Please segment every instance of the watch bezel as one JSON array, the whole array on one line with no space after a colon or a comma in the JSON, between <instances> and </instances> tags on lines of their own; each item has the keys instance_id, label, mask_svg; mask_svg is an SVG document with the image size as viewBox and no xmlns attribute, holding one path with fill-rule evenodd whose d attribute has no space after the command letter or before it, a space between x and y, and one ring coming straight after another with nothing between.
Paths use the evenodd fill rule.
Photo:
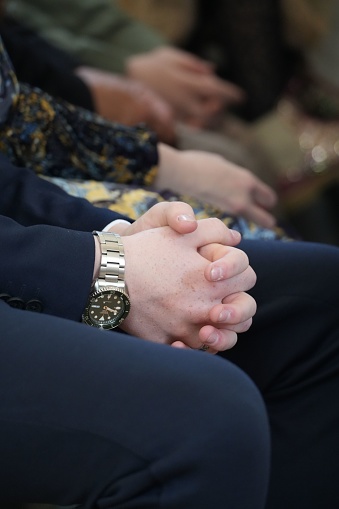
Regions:
<instances>
[{"instance_id":1,"label":"watch bezel","mask_svg":"<svg viewBox=\"0 0 339 509\"><path fill-rule=\"evenodd\" d=\"M111 330L117 328L126 318L129 313L131 306L129 296L123 291L119 288L114 287L114 288L108 287L110 288L103 288L99 290L93 292L90 296L83 314L82 319L84 323L90 326L105 330ZM113 318L108 324L100 324L93 321L89 314L91 307L93 301L102 295L106 295L109 294L119 294L124 304L124 310L122 314L115 322Z\"/></svg>"}]
</instances>

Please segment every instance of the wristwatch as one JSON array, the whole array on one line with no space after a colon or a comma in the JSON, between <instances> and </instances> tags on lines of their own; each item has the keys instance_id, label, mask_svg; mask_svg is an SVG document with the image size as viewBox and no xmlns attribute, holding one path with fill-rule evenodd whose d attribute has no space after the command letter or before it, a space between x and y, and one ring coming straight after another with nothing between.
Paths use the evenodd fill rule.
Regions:
<instances>
[{"instance_id":1,"label":"wristwatch","mask_svg":"<svg viewBox=\"0 0 339 509\"><path fill-rule=\"evenodd\" d=\"M107 330L113 329L119 326L127 316L130 310L130 302L126 287L124 278L125 268L124 248L119 235L115 233L94 231L93 234L98 236L101 247L101 260L99 276L95 282L87 304L82 317L84 323L91 326Z\"/></svg>"}]
</instances>

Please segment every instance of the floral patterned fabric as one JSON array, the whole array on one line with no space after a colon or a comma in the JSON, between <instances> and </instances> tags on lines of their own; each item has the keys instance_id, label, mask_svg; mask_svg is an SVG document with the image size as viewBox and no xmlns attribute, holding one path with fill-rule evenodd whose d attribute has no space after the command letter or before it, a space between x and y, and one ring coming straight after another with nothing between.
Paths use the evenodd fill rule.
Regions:
<instances>
[{"instance_id":1,"label":"floral patterned fabric","mask_svg":"<svg viewBox=\"0 0 339 509\"><path fill-rule=\"evenodd\" d=\"M156 173L157 156L155 135L141 126L130 128L110 123L90 112L63 102L54 100L47 94L23 84L14 99L6 120L0 127L0 150L4 153L16 164L28 167L40 174L70 178L102 180L141 185L145 186L151 184Z\"/></svg>"}]
</instances>

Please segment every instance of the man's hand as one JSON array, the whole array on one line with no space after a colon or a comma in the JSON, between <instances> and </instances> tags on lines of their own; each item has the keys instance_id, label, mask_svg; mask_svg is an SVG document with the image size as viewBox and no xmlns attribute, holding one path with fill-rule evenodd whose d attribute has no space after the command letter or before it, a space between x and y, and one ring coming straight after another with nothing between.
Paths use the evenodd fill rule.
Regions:
<instances>
[{"instance_id":1,"label":"man's hand","mask_svg":"<svg viewBox=\"0 0 339 509\"><path fill-rule=\"evenodd\" d=\"M228 161L221 156L201 151L179 151L159 143L160 164L159 171L155 184L158 189L170 189L178 193L190 195L221 210L237 216L241 216L256 223L261 226L269 228L275 226L275 218L269 211L276 204L277 197L274 191L249 171Z\"/></svg>"},{"instance_id":2,"label":"man's hand","mask_svg":"<svg viewBox=\"0 0 339 509\"><path fill-rule=\"evenodd\" d=\"M245 254L236 248L223 245L234 241L229 229L217 219L206 219L198 222L198 229L190 234L180 235L168 227L160 227L123 237L126 260L126 280L131 300L131 312L123 324L123 329L136 336L167 344L171 344L179 341L191 348L199 348L204 344L209 346L212 353L232 347L236 341L237 333L247 329L251 323L251 319L256 309L255 301L245 292L253 286L256 278Z\"/></svg>"},{"instance_id":3,"label":"man's hand","mask_svg":"<svg viewBox=\"0 0 339 509\"><path fill-rule=\"evenodd\" d=\"M116 224L108 230L117 233L122 236L127 236L151 229L167 226L171 227L174 231L181 234L193 233L198 228L198 222L195 217L192 207L186 203L182 202L160 202L152 207L132 224L126 224L126 222ZM235 246L241 241L241 236L239 232L227 228L225 234L224 243L230 246Z\"/></svg>"},{"instance_id":4,"label":"man's hand","mask_svg":"<svg viewBox=\"0 0 339 509\"><path fill-rule=\"evenodd\" d=\"M221 303L211 310L210 319L217 327L209 324L200 329L200 338L202 344L209 346L209 353L215 353L224 348L225 341L229 348L236 342L237 334L246 330L251 324L251 318L247 318L255 309L255 302L246 294L241 292L227 297L222 302L228 306L226 312ZM186 234L194 232L199 227L192 209L188 204L181 202L163 202L154 206L131 225L121 224L116 225L111 229L123 236L127 236L154 228L169 226L177 233ZM226 245L216 244L210 244L199 249L199 253L211 263L205 266L204 274L207 281L213 282L220 281L233 277L230 269L235 254L235 267L238 261L239 252L230 248L238 244L241 238L239 233L229 229L222 225L221 230L223 234L221 240ZM181 348L187 347L182 341L176 340L171 345ZM225 323L220 322L220 313L228 317ZM219 331L222 326L222 332Z\"/></svg>"},{"instance_id":5,"label":"man's hand","mask_svg":"<svg viewBox=\"0 0 339 509\"><path fill-rule=\"evenodd\" d=\"M165 99L174 109L177 119L193 126L201 128L213 125L216 119L228 105L241 102L244 98L244 92L235 85L222 80L215 74L213 66L208 62L192 54L173 47L162 47L149 52L132 56L127 60L126 72L129 77L139 80L151 87L154 91Z\"/></svg>"},{"instance_id":6,"label":"man's hand","mask_svg":"<svg viewBox=\"0 0 339 509\"><path fill-rule=\"evenodd\" d=\"M156 132L160 140L169 144L173 144L175 140L175 133L174 118L171 106L153 91L145 85L140 82L107 72L93 68L84 66L76 69L76 73L87 85L91 91L96 111L100 115L109 120L127 125L134 125L143 122L150 128Z\"/></svg>"}]
</instances>

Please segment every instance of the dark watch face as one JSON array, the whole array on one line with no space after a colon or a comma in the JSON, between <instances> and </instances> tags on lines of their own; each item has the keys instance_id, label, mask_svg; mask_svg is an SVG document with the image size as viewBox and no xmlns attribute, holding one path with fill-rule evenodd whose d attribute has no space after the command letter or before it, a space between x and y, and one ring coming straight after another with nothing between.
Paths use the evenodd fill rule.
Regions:
<instances>
[{"instance_id":1,"label":"dark watch face","mask_svg":"<svg viewBox=\"0 0 339 509\"><path fill-rule=\"evenodd\" d=\"M99 291L92 295L86 308L83 316L83 320L86 324L108 330L119 326L126 317L130 309L130 302L127 296L118 290L106 289Z\"/></svg>"}]
</instances>

